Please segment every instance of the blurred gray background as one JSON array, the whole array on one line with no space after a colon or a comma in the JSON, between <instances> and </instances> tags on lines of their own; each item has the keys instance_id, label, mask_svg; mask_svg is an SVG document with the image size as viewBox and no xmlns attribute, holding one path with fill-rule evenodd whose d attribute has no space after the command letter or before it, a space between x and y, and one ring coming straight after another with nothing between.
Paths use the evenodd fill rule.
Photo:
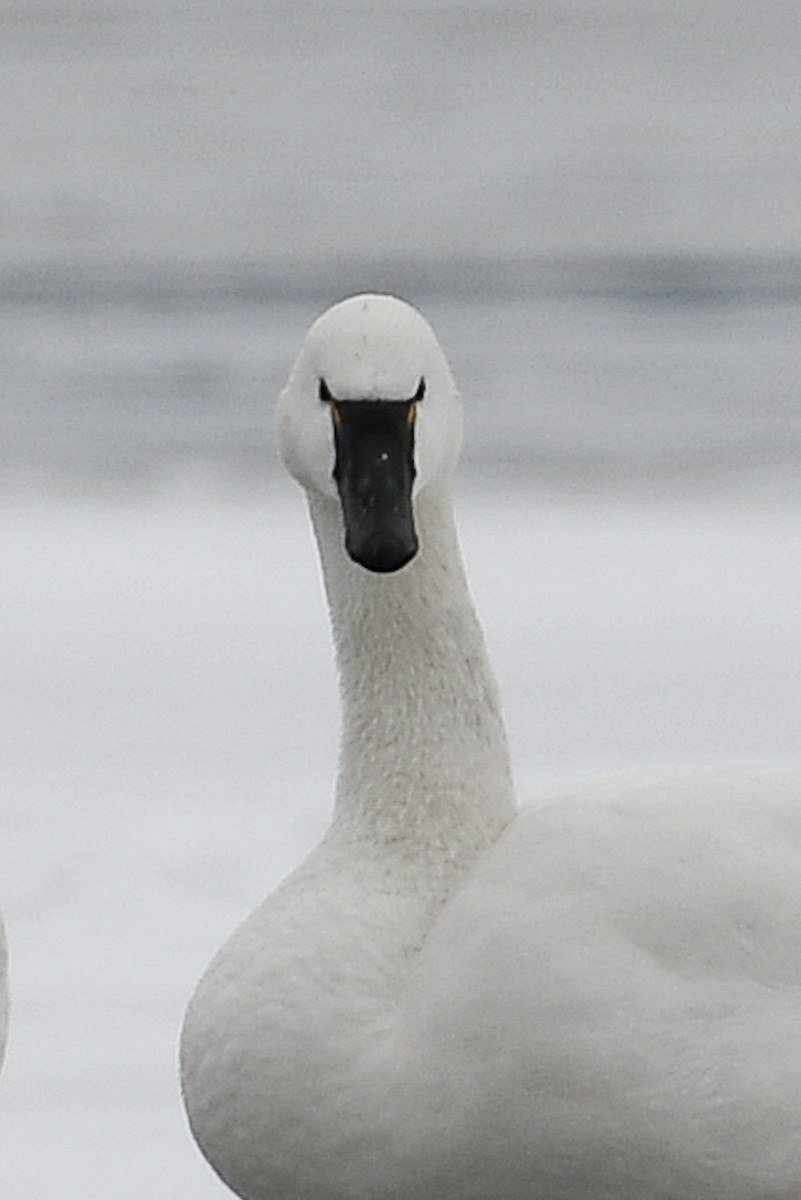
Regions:
<instances>
[{"instance_id":1,"label":"blurred gray background","mask_svg":"<svg viewBox=\"0 0 801 1200\"><path fill-rule=\"evenodd\" d=\"M12 946L13 1032L0 1090L0 1195L41 1200L220 1200L227 1193L202 1163L182 1122L174 1053L182 1009L200 971L227 933L297 861L325 826L336 759L336 697L322 596L301 499L275 462L270 408L309 323L327 304L356 289L394 290L420 306L436 327L465 397L468 433L458 508L468 564L502 685L521 794L543 782L654 760L801 756L801 324L801 10L796 0L590 0L277 3L251 0L0 0L0 896Z\"/></svg>"},{"instance_id":2,"label":"blurred gray background","mask_svg":"<svg viewBox=\"0 0 801 1200\"><path fill-rule=\"evenodd\" d=\"M353 289L395 290L424 307L441 333L471 406L469 461L509 461L558 471L706 469L800 460L798 306L801 289L801 15L793 0L754 5L723 0L554 0L544 3L307 3L102 0L38 3L0 5L0 102L4 115L0 172L0 464L6 484L32 474L130 480L198 463L237 474L272 470L268 409L311 314Z\"/></svg>"}]
</instances>

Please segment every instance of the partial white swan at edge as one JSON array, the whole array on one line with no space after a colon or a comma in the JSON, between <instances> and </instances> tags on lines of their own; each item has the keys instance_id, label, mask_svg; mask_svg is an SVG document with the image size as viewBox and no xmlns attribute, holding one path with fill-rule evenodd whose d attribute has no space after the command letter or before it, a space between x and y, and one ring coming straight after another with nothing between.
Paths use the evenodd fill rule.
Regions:
<instances>
[{"instance_id":1,"label":"partial white swan at edge","mask_svg":"<svg viewBox=\"0 0 801 1200\"><path fill-rule=\"evenodd\" d=\"M333 823L319 847L223 946L199 984L185 1018L181 1051L183 1093L193 1133L211 1165L243 1200L800 1200L801 1194L801 771L757 769L635 773L548 795L517 812L497 691L466 582L453 520L451 481L461 440L461 405L450 369L428 324L412 307L392 297L365 294L333 306L312 326L278 404L282 458L306 491L322 563L340 680L343 727Z\"/></svg>"},{"instance_id":2,"label":"partial white swan at edge","mask_svg":"<svg viewBox=\"0 0 801 1200\"><path fill-rule=\"evenodd\" d=\"M1 916L0 918L0 1069L4 1061L8 1030L9 1012L8 953L5 930Z\"/></svg>"}]
</instances>

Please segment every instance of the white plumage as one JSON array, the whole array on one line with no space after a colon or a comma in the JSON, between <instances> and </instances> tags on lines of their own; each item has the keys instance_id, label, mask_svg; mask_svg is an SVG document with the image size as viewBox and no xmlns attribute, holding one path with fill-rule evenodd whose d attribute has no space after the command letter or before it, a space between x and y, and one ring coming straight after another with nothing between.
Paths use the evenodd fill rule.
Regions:
<instances>
[{"instance_id":1,"label":"white plumage","mask_svg":"<svg viewBox=\"0 0 801 1200\"><path fill-rule=\"evenodd\" d=\"M9 1015L8 964L8 953L4 927L0 917L0 1068L4 1059L7 1039Z\"/></svg>"},{"instance_id":2,"label":"white plumage","mask_svg":"<svg viewBox=\"0 0 801 1200\"><path fill-rule=\"evenodd\" d=\"M516 813L497 693L465 580L452 515L450 478L459 450L462 411L450 371L430 328L415 310L390 296L360 296L333 307L312 328L278 403L283 459L306 489L323 565L341 684L343 732L334 821L322 844L221 949L191 1000L182 1037L182 1084L193 1133L212 1165L243 1200L797 1200L801 1183L801 773L787 767L632 774L545 796ZM420 549L406 566L366 570L344 551L341 419L352 400L360 422L372 401L409 401L423 380L425 396L409 409L415 464L413 511Z\"/></svg>"}]
</instances>

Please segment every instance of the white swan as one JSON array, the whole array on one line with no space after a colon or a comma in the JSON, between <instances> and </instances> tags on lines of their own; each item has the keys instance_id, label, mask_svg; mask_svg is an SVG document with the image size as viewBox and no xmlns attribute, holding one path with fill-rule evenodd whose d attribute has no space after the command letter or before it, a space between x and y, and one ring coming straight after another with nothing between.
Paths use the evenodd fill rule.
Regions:
<instances>
[{"instance_id":1,"label":"white swan","mask_svg":"<svg viewBox=\"0 0 801 1200\"><path fill-rule=\"evenodd\" d=\"M8 952L4 925L0 916L0 1068L4 1061L7 1038L9 1017L8 961Z\"/></svg>"},{"instance_id":2,"label":"white swan","mask_svg":"<svg viewBox=\"0 0 801 1200\"><path fill-rule=\"evenodd\" d=\"M284 461L306 490L323 565L341 683L343 732L334 821L322 844L224 946L201 981L188 1009L182 1037L183 1091L193 1133L210 1162L238 1196L251 1200L793 1200L801 1199L801 774L760 770L630 776L547 798L516 815L505 738L496 690L464 576L452 517L451 476L460 443L461 403L432 330L415 310L391 296L349 298L313 325L278 405Z\"/></svg>"}]
</instances>

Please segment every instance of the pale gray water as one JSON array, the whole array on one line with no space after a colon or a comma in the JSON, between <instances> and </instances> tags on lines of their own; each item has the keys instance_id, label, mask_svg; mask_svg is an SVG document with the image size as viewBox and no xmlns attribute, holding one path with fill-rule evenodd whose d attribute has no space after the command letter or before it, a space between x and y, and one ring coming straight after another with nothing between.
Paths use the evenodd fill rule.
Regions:
<instances>
[{"instance_id":1,"label":"pale gray water","mask_svg":"<svg viewBox=\"0 0 801 1200\"><path fill-rule=\"evenodd\" d=\"M430 270L453 259L587 253L776 254L799 252L799 12L793 0L769 0L758 6L722 0L546 0L540 3L488 0L231 1L223 8L211 0L56 0L0 6L0 99L5 116L2 262L12 264L61 261L281 262L294 278L315 273L316 263L351 264L355 259L423 260Z\"/></svg>"},{"instance_id":2,"label":"pale gray water","mask_svg":"<svg viewBox=\"0 0 801 1200\"><path fill-rule=\"evenodd\" d=\"M520 788L642 761L801 756L801 557L798 538L801 491L801 13L796 0L588 0L328 3L189 0L0 0L0 666L0 895L13 945L13 1040L0 1087L0 1195L41 1200L221 1200L227 1193L201 1163L183 1124L173 1061L181 1010L199 972L224 935L301 856L324 824L336 757L336 703L319 579L300 497L276 478L270 405L313 315L348 290L395 289L423 307L440 333L467 400L467 450L459 512L470 571L502 685Z\"/></svg>"},{"instance_id":3,"label":"pale gray water","mask_svg":"<svg viewBox=\"0 0 801 1200\"><path fill-rule=\"evenodd\" d=\"M178 464L222 469L227 477L271 470L269 407L309 320L325 304L354 289L396 290L424 307L439 328L469 402L471 459L529 466L548 479L755 470L795 472L801 456L799 300L801 293L801 18L793 0L746 6L721 0L665 5L654 0L554 0L550 3L289 3L75 0L65 5L0 5L0 105L5 115L0 186L0 464L7 491L33 470L38 482L158 477Z\"/></svg>"}]
</instances>

